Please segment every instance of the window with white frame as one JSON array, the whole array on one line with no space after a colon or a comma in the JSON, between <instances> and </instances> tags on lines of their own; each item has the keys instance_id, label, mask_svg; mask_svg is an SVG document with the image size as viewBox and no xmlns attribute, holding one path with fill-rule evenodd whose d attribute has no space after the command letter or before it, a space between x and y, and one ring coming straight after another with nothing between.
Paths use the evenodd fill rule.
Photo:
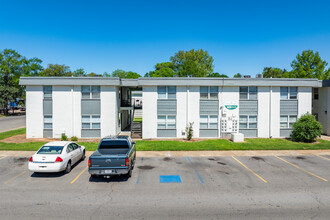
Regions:
<instances>
[{"instance_id":1,"label":"window with white frame","mask_svg":"<svg viewBox=\"0 0 330 220\"><path fill-rule=\"evenodd\" d=\"M297 116L295 115L281 115L280 118L280 128L293 128L293 124L297 121Z\"/></svg>"},{"instance_id":2,"label":"window with white frame","mask_svg":"<svg viewBox=\"0 0 330 220\"><path fill-rule=\"evenodd\" d=\"M52 129L52 115L44 115L44 129Z\"/></svg>"},{"instance_id":3,"label":"window with white frame","mask_svg":"<svg viewBox=\"0 0 330 220\"><path fill-rule=\"evenodd\" d=\"M82 94L82 99L99 99L100 97L100 86L82 86L81 90Z\"/></svg>"},{"instance_id":4,"label":"window with white frame","mask_svg":"<svg viewBox=\"0 0 330 220\"><path fill-rule=\"evenodd\" d=\"M157 128L160 129L176 129L176 116L172 115L158 115L157 120Z\"/></svg>"},{"instance_id":5,"label":"window with white frame","mask_svg":"<svg viewBox=\"0 0 330 220\"><path fill-rule=\"evenodd\" d=\"M176 99L176 86L158 86L157 90L158 92L158 99Z\"/></svg>"},{"instance_id":6,"label":"window with white frame","mask_svg":"<svg viewBox=\"0 0 330 220\"><path fill-rule=\"evenodd\" d=\"M313 88L313 98L314 100L318 100L319 96L319 89L317 88Z\"/></svg>"},{"instance_id":7,"label":"window with white frame","mask_svg":"<svg viewBox=\"0 0 330 220\"><path fill-rule=\"evenodd\" d=\"M218 116L216 115L200 115L200 129L218 129Z\"/></svg>"},{"instance_id":8,"label":"window with white frame","mask_svg":"<svg viewBox=\"0 0 330 220\"><path fill-rule=\"evenodd\" d=\"M100 115L82 115L82 129L100 129Z\"/></svg>"},{"instance_id":9,"label":"window with white frame","mask_svg":"<svg viewBox=\"0 0 330 220\"><path fill-rule=\"evenodd\" d=\"M282 100L293 99L297 99L297 87L280 87L280 99Z\"/></svg>"},{"instance_id":10,"label":"window with white frame","mask_svg":"<svg viewBox=\"0 0 330 220\"><path fill-rule=\"evenodd\" d=\"M218 99L218 87L216 86L201 86L200 89L200 99L209 99L214 100Z\"/></svg>"},{"instance_id":11,"label":"window with white frame","mask_svg":"<svg viewBox=\"0 0 330 220\"><path fill-rule=\"evenodd\" d=\"M256 129L257 127L257 116L255 115L240 115L239 118L239 128L242 129Z\"/></svg>"},{"instance_id":12,"label":"window with white frame","mask_svg":"<svg viewBox=\"0 0 330 220\"><path fill-rule=\"evenodd\" d=\"M242 86L239 88L240 96L240 100L257 100L257 94L258 90L256 86L249 86L251 87L246 86Z\"/></svg>"},{"instance_id":13,"label":"window with white frame","mask_svg":"<svg viewBox=\"0 0 330 220\"><path fill-rule=\"evenodd\" d=\"M43 86L43 89L44 99L52 99L52 86Z\"/></svg>"}]
</instances>

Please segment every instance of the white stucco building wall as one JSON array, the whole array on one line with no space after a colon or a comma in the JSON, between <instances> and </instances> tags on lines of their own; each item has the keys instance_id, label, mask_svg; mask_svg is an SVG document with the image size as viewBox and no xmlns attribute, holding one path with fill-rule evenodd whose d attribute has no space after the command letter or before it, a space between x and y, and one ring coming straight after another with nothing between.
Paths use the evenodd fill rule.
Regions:
<instances>
[{"instance_id":1,"label":"white stucco building wall","mask_svg":"<svg viewBox=\"0 0 330 220\"><path fill-rule=\"evenodd\" d=\"M270 127L269 123L270 119L270 87L268 86L264 86L266 87L258 87L258 123L257 121L258 127L258 137L264 138L268 138L270 135L269 130L270 132Z\"/></svg>"},{"instance_id":2,"label":"white stucco building wall","mask_svg":"<svg viewBox=\"0 0 330 220\"><path fill-rule=\"evenodd\" d=\"M27 86L26 89L26 137L29 138L42 138L43 136L43 87L41 86Z\"/></svg>"},{"instance_id":3,"label":"white stucco building wall","mask_svg":"<svg viewBox=\"0 0 330 220\"><path fill-rule=\"evenodd\" d=\"M73 134L73 129L75 125L73 119L73 105L74 101L73 86L53 86L52 96L53 98L53 137L56 138L60 138L62 133L64 133L69 137L75 136Z\"/></svg>"},{"instance_id":4,"label":"white stucco building wall","mask_svg":"<svg viewBox=\"0 0 330 220\"><path fill-rule=\"evenodd\" d=\"M117 90L116 87L112 86L101 86L100 90L101 108L101 137L109 136L110 135L117 134L118 116Z\"/></svg>"},{"instance_id":5,"label":"white stucco building wall","mask_svg":"<svg viewBox=\"0 0 330 220\"><path fill-rule=\"evenodd\" d=\"M157 90L157 86L143 86L143 95L142 93L143 101L143 106L142 113L143 117L142 124L142 131L143 139L157 138L157 96L158 98Z\"/></svg>"}]
</instances>

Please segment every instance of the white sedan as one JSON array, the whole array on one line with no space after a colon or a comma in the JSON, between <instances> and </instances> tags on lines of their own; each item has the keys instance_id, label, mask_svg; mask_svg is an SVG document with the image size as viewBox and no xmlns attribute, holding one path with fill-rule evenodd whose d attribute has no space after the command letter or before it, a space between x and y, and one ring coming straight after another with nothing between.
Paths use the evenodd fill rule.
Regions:
<instances>
[{"instance_id":1,"label":"white sedan","mask_svg":"<svg viewBox=\"0 0 330 220\"><path fill-rule=\"evenodd\" d=\"M54 142L50 142L41 147L29 160L28 169L33 172L57 172L64 171L68 174L71 170L72 165L79 161L84 160L85 156L85 147L77 144L73 142L65 141L56 141Z\"/></svg>"}]
</instances>

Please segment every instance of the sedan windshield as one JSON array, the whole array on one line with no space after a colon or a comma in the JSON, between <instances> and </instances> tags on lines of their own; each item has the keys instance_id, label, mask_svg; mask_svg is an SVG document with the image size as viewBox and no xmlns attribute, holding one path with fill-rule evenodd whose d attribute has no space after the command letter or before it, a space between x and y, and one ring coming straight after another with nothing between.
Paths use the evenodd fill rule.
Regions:
<instances>
[{"instance_id":1,"label":"sedan windshield","mask_svg":"<svg viewBox=\"0 0 330 220\"><path fill-rule=\"evenodd\" d=\"M61 154L63 149L63 147L61 146L44 146L36 153L39 154Z\"/></svg>"}]
</instances>

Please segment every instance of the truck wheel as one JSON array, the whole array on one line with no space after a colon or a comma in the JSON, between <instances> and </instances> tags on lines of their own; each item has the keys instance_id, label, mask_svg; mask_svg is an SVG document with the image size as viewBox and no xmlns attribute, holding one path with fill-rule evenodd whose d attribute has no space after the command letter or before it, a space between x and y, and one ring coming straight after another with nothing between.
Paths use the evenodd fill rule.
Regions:
<instances>
[{"instance_id":1,"label":"truck wheel","mask_svg":"<svg viewBox=\"0 0 330 220\"><path fill-rule=\"evenodd\" d=\"M127 177L129 177L129 179L132 175L132 169L129 169L131 170L127 173Z\"/></svg>"},{"instance_id":2,"label":"truck wheel","mask_svg":"<svg viewBox=\"0 0 330 220\"><path fill-rule=\"evenodd\" d=\"M98 176L93 174L92 173L91 178L92 178L96 179Z\"/></svg>"},{"instance_id":3,"label":"truck wheel","mask_svg":"<svg viewBox=\"0 0 330 220\"><path fill-rule=\"evenodd\" d=\"M71 171L71 162L70 160L67 164L65 171L65 173L70 173Z\"/></svg>"}]
</instances>

